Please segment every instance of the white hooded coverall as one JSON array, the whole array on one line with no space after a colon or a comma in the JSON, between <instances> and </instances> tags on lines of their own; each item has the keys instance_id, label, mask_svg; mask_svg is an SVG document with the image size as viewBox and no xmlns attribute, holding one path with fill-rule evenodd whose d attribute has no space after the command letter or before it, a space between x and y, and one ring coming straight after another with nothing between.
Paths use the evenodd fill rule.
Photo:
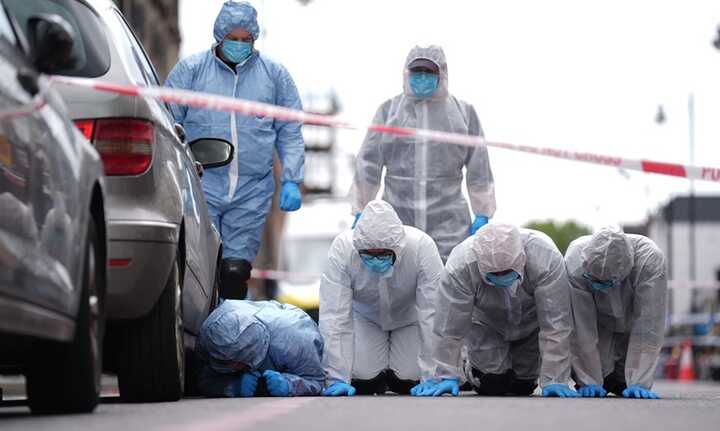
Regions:
<instances>
[{"instance_id":1,"label":"white hooded coverall","mask_svg":"<svg viewBox=\"0 0 720 431\"><path fill-rule=\"evenodd\" d=\"M519 379L538 379L541 387L553 384L567 384L570 377L571 367L570 338L572 333L572 321L569 286L562 256L550 238L541 232L502 224L487 224L455 248L449 258L441 281L434 330L438 341L433 351L434 378L467 379L474 383L473 376L463 370L461 362L461 346L467 342L469 366L487 374L502 374L512 369ZM511 269L521 276L510 288L495 287L486 281L485 274Z\"/></svg>"},{"instance_id":2,"label":"white hooded coverall","mask_svg":"<svg viewBox=\"0 0 720 431\"><path fill-rule=\"evenodd\" d=\"M496 207L494 184L487 148L452 145L409 136L397 136L370 131L366 136L356 159L355 174L351 194L354 214L359 213L369 201L375 199L380 188L383 168L386 168L383 199L391 204L404 224L416 227L430 235L436 243L442 258L446 259L453 248L467 237L472 220L468 206L462 192L463 168L467 170L465 179L473 214L493 217ZM419 128L477 136L484 135L474 106L449 94L448 86L448 65L443 50L436 45L425 48L415 47L409 52L405 65L403 93L388 100L379 107L372 124L412 128ZM440 70L438 87L431 97L417 98L410 89L408 67L415 59L428 59L436 64Z\"/></svg>"},{"instance_id":3,"label":"white hooded coverall","mask_svg":"<svg viewBox=\"0 0 720 431\"><path fill-rule=\"evenodd\" d=\"M566 253L566 265L571 285L571 293L575 326L573 341L573 362L574 378L580 386L595 384L602 386L605 378L614 373L628 386L639 385L649 390L653 385L655 369L664 338L667 302L667 275L664 253L649 239L640 235L625 234L613 228L606 228L591 236L581 237L571 243ZM615 286L601 292L592 288L589 280L582 276L586 273L598 280L615 281Z\"/></svg>"},{"instance_id":4,"label":"white hooded coverall","mask_svg":"<svg viewBox=\"0 0 720 431\"><path fill-rule=\"evenodd\" d=\"M402 380L426 380L431 373L432 323L435 312L435 297L442 269L442 262L436 246L428 235L415 228L403 225L394 210L387 202L376 200L367 205L355 229L344 232L336 237L329 252L329 265L322 277L320 291L320 330L325 342L323 361L327 386L339 381L349 383L354 379L371 379L389 368ZM392 249L398 258L392 269L383 274L372 273L362 262L358 250L379 248Z\"/></svg>"}]
</instances>

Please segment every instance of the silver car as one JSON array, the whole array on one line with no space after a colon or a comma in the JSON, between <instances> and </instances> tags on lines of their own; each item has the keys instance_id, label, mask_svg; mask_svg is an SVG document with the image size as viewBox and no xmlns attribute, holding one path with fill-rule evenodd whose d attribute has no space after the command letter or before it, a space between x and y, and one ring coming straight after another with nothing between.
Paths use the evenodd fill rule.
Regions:
<instances>
[{"instance_id":1,"label":"silver car","mask_svg":"<svg viewBox=\"0 0 720 431\"><path fill-rule=\"evenodd\" d=\"M104 213L104 190L103 167L98 153L74 126L59 95L50 88L47 79L37 72L51 73L75 68L72 28L57 15L36 14L28 20L28 44L19 28L15 27L5 12L0 1L0 374L25 374L30 409L36 413L91 412L99 402L104 324L104 305L106 281L106 225Z\"/></svg>"},{"instance_id":2,"label":"silver car","mask_svg":"<svg viewBox=\"0 0 720 431\"><path fill-rule=\"evenodd\" d=\"M183 395L185 376L185 348L191 351L202 323L217 300L216 275L221 252L220 238L210 221L194 157L184 139L182 128L176 126L166 106L156 100L101 93L61 85L60 91L76 124L94 144L103 160L107 179L107 213L109 248L109 267L106 311L108 324L105 348L107 368L117 372L121 398L128 401L167 401L179 399ZM120 12L112 1L56 0L5 0L5 5L22 27L33 14L52 13L62 16L78 33L79 44L85 48L83 60L89 65L85 72L67 74L111 83L142 85L160 85L155 71L145 52Z\"/></svg>"}]
</instances>

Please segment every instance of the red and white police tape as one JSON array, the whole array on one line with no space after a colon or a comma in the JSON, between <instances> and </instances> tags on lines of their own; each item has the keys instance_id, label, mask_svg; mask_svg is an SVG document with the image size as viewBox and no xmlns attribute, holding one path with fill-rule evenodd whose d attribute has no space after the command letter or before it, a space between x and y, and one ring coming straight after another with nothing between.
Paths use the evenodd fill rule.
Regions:
<instances>
[{"instance_id":1,"label":"red and white police tape","mask_svg":"<svg viewBox=\"0 0 720 431\"><path fill-rule=\"evenodd\" d=\"M289 121L335 128L370 131L398 136L409 136L426 138L431 141L468 146L484 146L521 152L630 170L704 181L720 182L720 167L704 167L639 159L630 159L591 153L490 141L481 137L429 130L381 125L358 126L345 121L335 116L318 115L259 102L246 100L214 94L160 87L113 84L84 78L52 76L53 83L80 87L132 97L148 97L168 103L206 109L239 113L244 115L265 116L284 121Z\"/></svg>"}]
</instances>

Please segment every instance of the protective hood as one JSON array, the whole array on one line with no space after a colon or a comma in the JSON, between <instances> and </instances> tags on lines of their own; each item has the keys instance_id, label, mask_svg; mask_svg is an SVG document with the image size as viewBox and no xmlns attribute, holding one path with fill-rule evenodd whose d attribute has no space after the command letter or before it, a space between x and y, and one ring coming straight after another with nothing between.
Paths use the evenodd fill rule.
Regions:
<instances>
[{"instance_id":1,"label":"protective hood","mask_svg":"<svg viewBox=\"0 0 720 431\"><path fill-rule=\"evenodd\" d=\"M221 306L213 312L203 324L200 338L203 348L210 356L210 366L218 372L228 372L223 364L212 360L214 359L223 362L231 361L244 363L253 369L257 369L267 356L270 339L269 331L265 324L252 314L248 314L245 310Z\"/></svg>"},{"instance_id":2,"label":"protective hood","mask_svg":"<svg viewBox=\"0 0 720 431\"><path fill-rule=\"evenodd\" d=\"M619 281L628 277L634 264L634 260L631 242L622 231L617 228L611 227L607 227L602 229L593 236L582 251L581 256L584 271L596 279L606 281L610 280Z\"/></svg>"},{"instance_id":3,"label":"protective hood","mask_svg":"<svg viewBox=\"0 0 720 431\"><path fill-rule=\"evenodd\" d=\"M225 2L215 21L214 28L214 39L219 43L232 31L237 28L242 28L251 34L254 40L258 39L260 30L257 20L257 11L249 2L243 1L230 1Z\"/></svg>"},{"instance_id":4,"label":"protective hood","mask_svg":"<svg viewBox=\"0 0 720 431\"><path fill-rule=\"evenodd\" d=\"M384 248L393 250L399 259L403 247L405 236L405 232L404 227L396 212L390 204L381 200L374 200L369 202L363 211L354 231L353 236L353 245L356 250Z\"/></svg>"},{"instance_id":5,"label":"protective hood","mask_svg":"<svg viewBox=\"0 0 720 431\"><path fill-rule=\"evenodd\" d=\"M438 46L432 45L428 47L423 47L417 46L412 49L408 55L405 63L404 72L403 87L405 96L415 99L416 98L409 85L409 78L410 72L408 68L413 61L420 58L428 59L437 65L439 69L439 80L437 89L429 99L432 100L447 98L449 94L448 85L448 70L446 58L443 49Z\"/></svg>"},{"instance_id":6,"label":"protective hood","mask_svg":"<svg viewBox=\"0 0 720 431\"><path fill-rule=\"evenodd\" d=\"M526 256L524 246L519 231L515 226L506 224L488 224L479 229L475 234L472 245L472 250L475 255L479 269L482 274L503 271L511 269L520 274L521 280L524 278L524 271L526 260Z\"/></svg>"}]
</instances>

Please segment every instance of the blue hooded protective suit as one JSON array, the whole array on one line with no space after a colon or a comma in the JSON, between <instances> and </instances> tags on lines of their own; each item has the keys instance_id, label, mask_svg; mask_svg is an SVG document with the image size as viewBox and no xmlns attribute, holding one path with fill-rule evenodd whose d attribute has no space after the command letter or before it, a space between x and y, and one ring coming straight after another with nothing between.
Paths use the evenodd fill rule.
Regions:
<instances>
[{"instance_id":1,"label":"blue hooded protective suit","mask_svg":"<svg viewBox=\"0 0 720 431\"><path fill-rule=\"evenodd\" d=\"M256 256L264 223L271 207L274 184L272 172L274 150L277 150L282 166L281 182L302 183L304 172L304 145L300 124L273 120L268 117L247 116L184 106L171 105L175 120L185 128L188 142L201 138L220 138L231 142L236 149L234 159L229 165L205 170L202 182L211 217L223 240L223 257L242 259L252 262ZM254 51L250 57L232 69L216 55L216 48L230 31L237 28L245 29L257 40L259 30L255 9L249 3L227 1L215 21L214 36L217 43L211 49L191 56L178 63L169 74L165 86L218 94L296 109L302 109L300 97L291 76L283 66Z\"/></svg>"},{"instance_id":2,"label":"blue hooded protective suit","mask_svg":"<svg viewBox=\"0 0 720 431\"><path fill-rule=\"evenodd\" d=\"M322 364L323 341L316 323L303 311L294 306L273 301L252 301L226 300L212 313L203 324L198 342L198 355L202 362L199 381L201 393L211 396L238 396L233 391L234 383L241 378L241 373L233 371L229 364L238 362L247 365L253 371L271 370L280 372L289 382L291 396L318 395L323 387L324 379Z\"/></svg>"}]
</instances>

